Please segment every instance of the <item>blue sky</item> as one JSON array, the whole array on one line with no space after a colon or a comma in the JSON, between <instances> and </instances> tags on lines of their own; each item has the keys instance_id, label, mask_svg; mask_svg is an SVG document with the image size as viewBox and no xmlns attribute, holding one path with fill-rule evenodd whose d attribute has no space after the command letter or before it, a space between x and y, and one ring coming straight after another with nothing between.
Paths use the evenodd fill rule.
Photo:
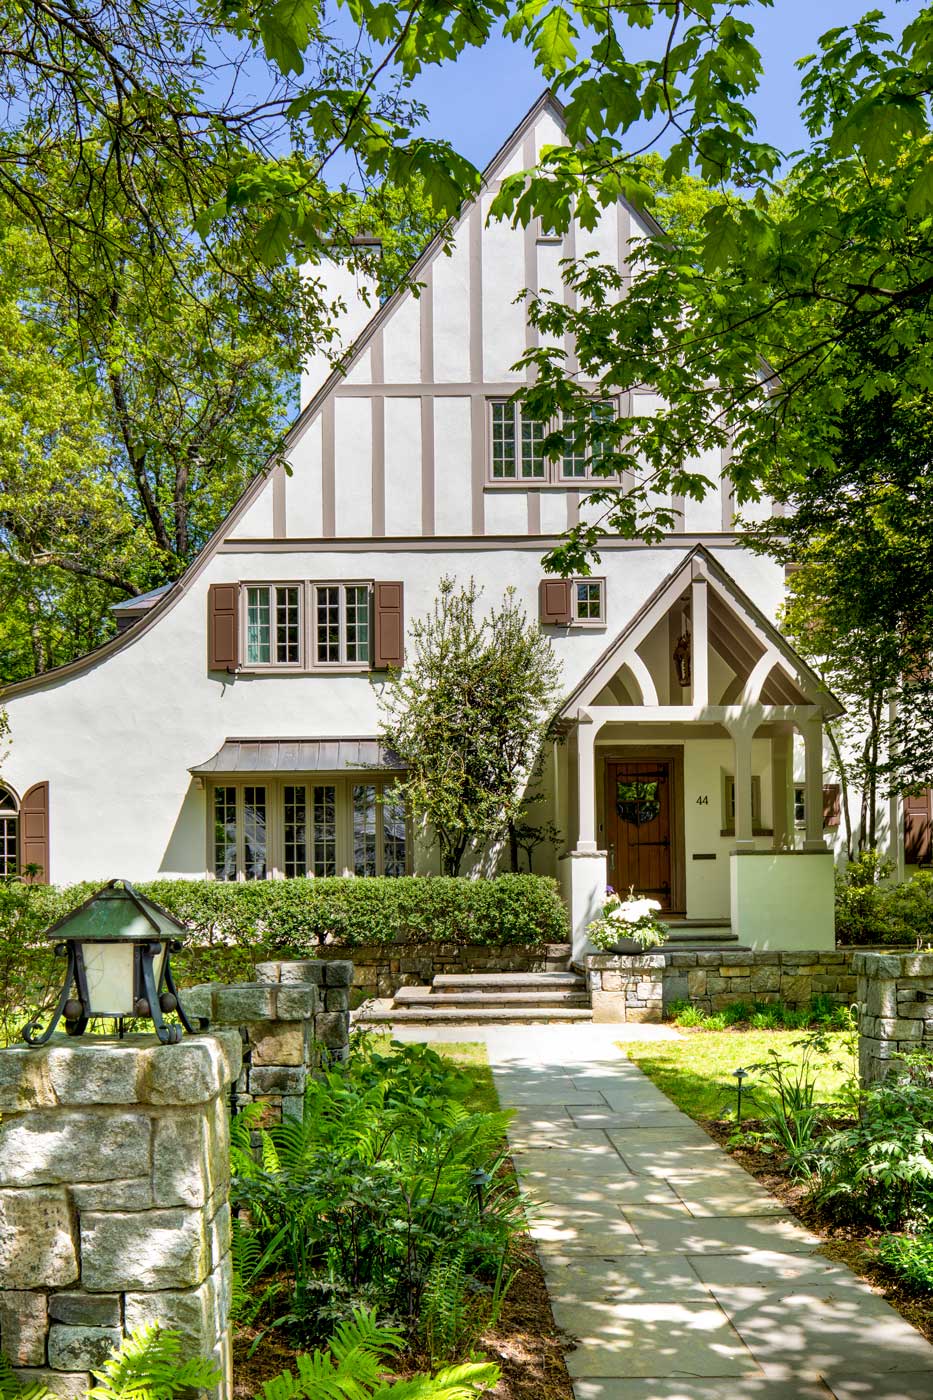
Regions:
<instances>
[{"instance_id":1,"label":"blue sky","mask_svg":"<svg viewBox=\"0 0 933 1400\"><path fill-rule=\"evenodd\" d=\"M456 149L482 168L535 100L544 86L525 49L511 41L496 37L481 51L470 50L456 62L420 75L414 91L430 110L425 132L450 140ZM750 9L745 15L755 22L758 46L764 57L765 77L752 105L758 118L760 136L787 153L803 145L805 134L798 115L799 76L794 66L795 59L816 49L818 37L828 29L853 22L870 9L879 9L887 16L889 32L899 34L905 23L922 8L923 0L805 0L774 0L773 8ZM640 39L645 51L657 44L657 36Z\"/></svg>"}]
</instances>

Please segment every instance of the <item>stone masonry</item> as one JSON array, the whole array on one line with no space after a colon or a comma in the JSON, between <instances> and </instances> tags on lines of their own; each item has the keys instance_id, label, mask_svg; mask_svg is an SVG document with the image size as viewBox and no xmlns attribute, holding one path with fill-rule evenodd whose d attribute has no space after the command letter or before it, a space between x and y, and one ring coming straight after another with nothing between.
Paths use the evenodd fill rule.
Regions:
<instances>
[{"instance_id":1,"label":"stone masonry","mask_svg":"<svg viewBox=\"0 0 933 1400\"><path fill-rule=\"evenodd\" d=\"M317 952L317 962L297 964L301 966L332 966L335 960L352 960L353 973L352 986L357 1002L367 999L392 997L402 987L429 984L435 975L510 972L534 972L567 971L572 947L564 943L533 946L488 947L482 945L426 942L422 943L401 942L358 946L323 945ZM263 976L257 967L257 976ZM272 967L278 964L261 964Z\"/></svg>"},{"instance_id":2,"label":"stone masonry","mask_svg":"<svg viewBox=\"0 0 933 1400\"><path fill-rule=\"evenodd\" d=\"M904 1054L921 1049L933 1050L933 953L887 954L858 952L853 959L853 971L857 974L860 1011L860 1073L863 1084L875 1082L884 1077L891 1065Z\"/></svg>"},{"instance_id":3,"label":"stone masonry","mask_svg":"<svg viewBox=\"0 0 933 1400\"><path fill-rule=\"evenodd\" d=\"M239 1029L243 1044L243 1066L236 1083L236 1107L257 1101L264 1105L263 1123L266 1127L287 1117L301 1118L308 1074L313 1072L320 1060L343 1061L349 1053L349 989L353 973L353 963L303 961L264 963L256 966L258 981L228 985L206 984L182 991L188 1014L208 1015L212 1026Z\"/></svg>"},{"instance_id":4,"label":"stone masonry","mask_svg":"<svg viewBox=\"0 0 933 1400\"><path fill-rule=\"evenodd\" d=\"M68 1038L56 1035L44 1048L10 1047L0 1052L0 1347L25 1382L37 1381L70 1400L83 1396L93 1373L125 1335L147 1324L180 1331L189 1352L211 1358L222 1376L213 1400L228 1400L231 1390L229 1314L231 1289L228 1088L241 1071L240 1036L228 1032L187 1038L177 1045L161 1046L150 1036Z\"/></svg>"},{"instance_id":5,"label":"stone masonry","mask_svg":"<svg viewBox=\"0 0 933 1400\"><path fill-rule=\"evenodd\" d=\"M658 1022L672 1001L685 1001L707 1012L715 1012L737 1002L781 1002L790 1006L806 1005L817 995L828 996L833 1002L847 1006L855 1001L857 988L852 950L767 952L747 950L676 951L659 949L642 955L595 954L586 958L587 979L595 1021Z\"/></svg>"}]
</instances>

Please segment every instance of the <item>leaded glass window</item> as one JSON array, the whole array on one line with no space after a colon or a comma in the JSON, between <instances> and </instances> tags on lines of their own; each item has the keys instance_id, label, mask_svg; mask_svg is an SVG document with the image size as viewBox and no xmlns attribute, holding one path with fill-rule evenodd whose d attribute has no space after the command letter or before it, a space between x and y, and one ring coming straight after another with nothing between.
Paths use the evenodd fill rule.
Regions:
<instances>
[{"instance_id":1,"label":"leaded glass window","mask_svg":"<svg viewBox=\"0 0 933 1400\"><path fill-rule=\"evenodd\" d=\"M234 786L215 787L214 794L214 874L216 879L227 881L237 879L237 790Z\"/></svg>"},{"instance_id":2,"label":"leaded glass window","mask_svg":"<svg viewBox=\"0 0 933 1400\"><path fill-rule=\"evenodd\" d=\"M267 837L266 790L264 786L249 786L243 788L244 875L246 880L265 879L267 872Z\"/></svg>"},{"instance_id":3,"label":"leaded glass window","mask_svg":"<svg viewBox=\"0 0 933 1400\"><path fill-rule=\"evenodd\" d=\"M574 620L578 622L603 622L605 617L604 600L604 582L600 580L576 580L574 584L573 604L574 608Z\"/></svg>"},{"instance_id":4,"label":"leaded glass window","mask_svg":"<svg viewBox=\"0 0 933 1400\"><path fill-rule=\"evenodd\" d=\"M383 872L386 876L397 877L404 876L407 872L407 826L404 805L388 794L382 804L383 840Z\"/></svg>"},{"instance_id":5,"label":"leaded glass window","mask_svg":"<svg viewBox=\"0 0 933 1400\"><path fill-rule=\"evenodd\" d=\"M492 477L505 479L514 478L516 473L515 405L509 401L493 401L491 406L492 450Z\"/></svg>"},{"instance_id":6,"label":"leaded glass window","mask_svg":"<svg viewBox=\"0 0 933 1400\"><path fill-rule=\"evenodd\" d=\"M287 879L307 875L307 805L306 788L302 785L285 785L283 794L284 820L284 873Z\"/></svg>"},{"instance_id":7,"label":"leaded glass window","mask_svg":"<svg viewBox=\"0 0 933 1400\"><path fill-rule=\"evenodd\" d=\"M363 662L368 663L370 654L370 592L367 586L354 585L346 588L346 661L351 662Z\"/></svg>"},{"instance_id":8,"label":"leaded glass window","mask_svg":"<svg viewBox=\"0 0 933 1400\"><path fill-rule=\"evenodd\" d=\"M315 657L318 665L369 665L371 642L371 589L369 584L317 584L315 588Z\"/></svg>"},{"instance_id":9,"label":"leaded glass window","mask_svg":"<svg viewBox=\"0 0 933 1400\"><path fill-rule=\"evenodd\" d=\"M270 595L270 590L266 587L249 587L247 591L247 664L268 665L271 660L271 637L272 633Z\"/></svg>"},{"instance_id":10,"label":"leaded glass window","mask_svg":"<svg viewBox=\"0 0 933 1400\"><path fill-rule=\"evenodd\" d=\"M353 850L354 874L361 876L372 876L377 874L376 803L376 791L373 785L354 785L352 791L353 829Z\"/></svg>"},{"instance_id":11,"label":"leaded glass window","mask_svg":"<svg viewBox=\"0 0 933 1400\"><path fill-rule=\"evenodd\" d=\"M311 868L314 875L320 877L334 876L337 872L337 807L335 786L326 784L313 787L312 863Z\"/></svg>"}]
</instances>

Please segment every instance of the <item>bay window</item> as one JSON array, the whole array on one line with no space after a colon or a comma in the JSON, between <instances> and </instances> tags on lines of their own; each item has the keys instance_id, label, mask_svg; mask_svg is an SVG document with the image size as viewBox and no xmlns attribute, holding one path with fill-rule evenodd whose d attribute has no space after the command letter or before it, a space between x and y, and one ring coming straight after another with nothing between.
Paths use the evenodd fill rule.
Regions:
<instances>
[{"instance_id":1,"label":"bay window","mask_svg":"<svg viewBox=\"0 0 933 1400\"><path fill-rule=\"evenodd\" d=\"M215 785L211 795L211 867L216 880L239 881L276 877L406 875L410 865L410 847L405 809L391 797L391 783L375 779L329 778L322 781L296 776L295 780Z\"/></svg>"}]
</instances>

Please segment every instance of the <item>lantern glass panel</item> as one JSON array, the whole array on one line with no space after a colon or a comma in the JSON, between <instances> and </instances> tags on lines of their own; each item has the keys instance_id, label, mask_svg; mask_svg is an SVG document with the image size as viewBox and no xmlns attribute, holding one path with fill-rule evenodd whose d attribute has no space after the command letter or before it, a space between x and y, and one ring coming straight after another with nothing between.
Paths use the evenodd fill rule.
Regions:
<instances>
[{"instance_id":1,"label":"lantern glass panel","mask_svg":"<svg viewBox=\"0 0 933 1400\"><path fill-rule=\"evenodd\" d=\"M134 955L135 949L132 943L87 942L81 948L85 969L90 1004L88 1008L89 1015L114 1016L129 1016L133 1014L135 996Z\"/></svg>"}]
</instances>

